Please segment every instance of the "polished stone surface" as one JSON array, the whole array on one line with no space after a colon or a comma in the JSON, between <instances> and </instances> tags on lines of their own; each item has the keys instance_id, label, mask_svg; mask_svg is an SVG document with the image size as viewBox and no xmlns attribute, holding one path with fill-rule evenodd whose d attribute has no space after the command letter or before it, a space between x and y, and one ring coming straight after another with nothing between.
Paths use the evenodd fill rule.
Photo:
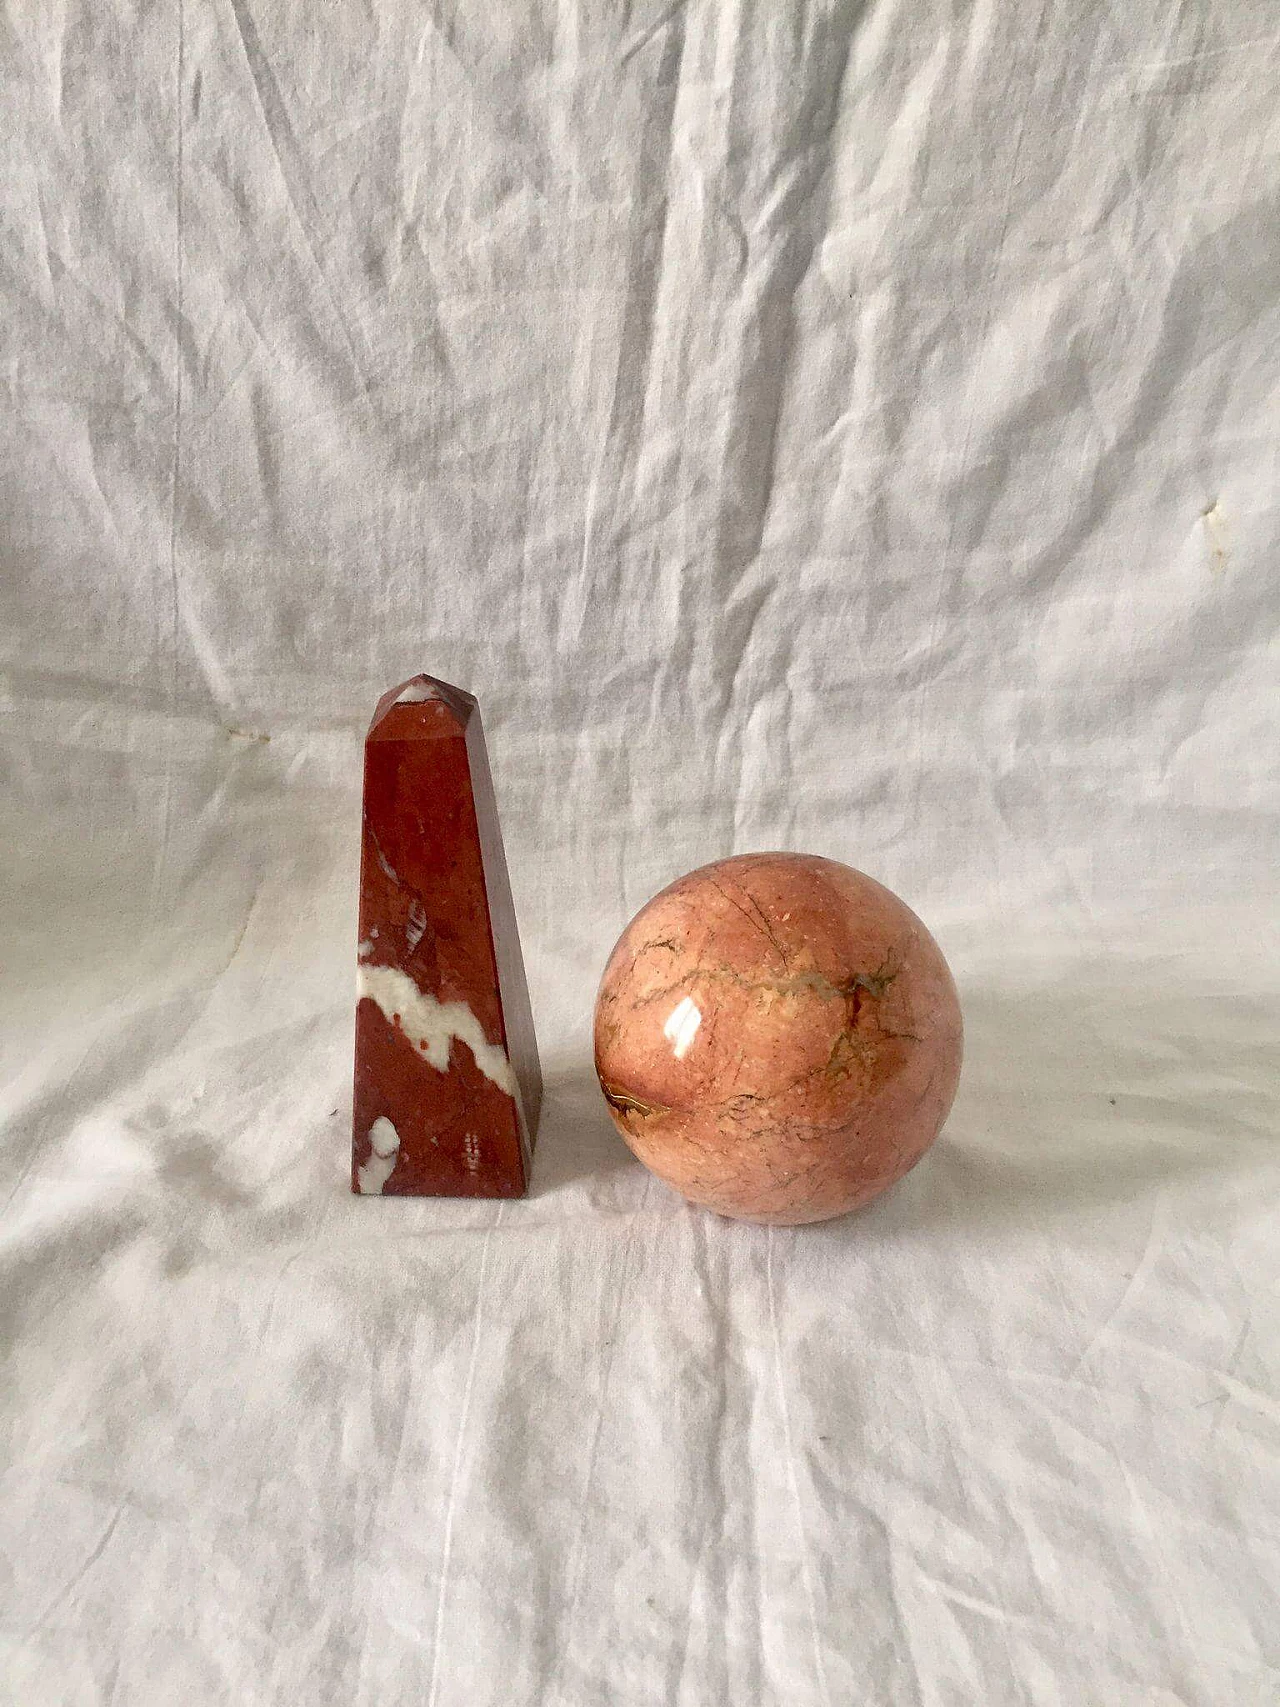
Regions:
<instances>
[{"instance_id":1,"label":"polished stone surface","mask_svg":"<svg viewBox=\"0 0 1280 1707\"><path fill-rule=\"evenodd\" d=\"M479 711L473 696L425 675L387 692L379 702L366 742L358 966L352 1188L363 1195L519 1196L525 1188L542 1089L527 988Z\"/></svg>"},{"instance_id":2,"label":"polished stone surface","mask_svg":"<svg viewBox=\"0 0 1280 1707\"><path fill-rule=\"evenodd\" d=\"M847 866L819 857L770 852L726 859L692 872L661 892L633 919L612 953L602 980L595 1013L595 1065L615 1123L639 1159L686 1197L730 1217L782 1224L820 1221L857 1208L902 1176L936 1137L954 1098L962 1054L962 1023L954 982L935 942L914 912L882 885Z\"/></svg>"}]
</instances>

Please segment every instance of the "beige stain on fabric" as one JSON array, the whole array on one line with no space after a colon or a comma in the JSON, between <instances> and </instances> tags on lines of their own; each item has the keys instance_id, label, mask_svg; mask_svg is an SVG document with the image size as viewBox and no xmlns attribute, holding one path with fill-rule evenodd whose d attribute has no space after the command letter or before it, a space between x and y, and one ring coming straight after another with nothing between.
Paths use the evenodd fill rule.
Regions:
<instances>
[{"instance_id":1,"label":"beige stain on fabric","mask_svg":"<svg viewBox=\"0 0 1280 1707\"><path fill-rule=\"evenodd\" d=\"M1224 573L1228 565L1229 555L1226 542L1225 517L1219 501L1215 500L1200 512L1209 547L1209 567L1214 574Z\"/></svg>"}]
</instances>

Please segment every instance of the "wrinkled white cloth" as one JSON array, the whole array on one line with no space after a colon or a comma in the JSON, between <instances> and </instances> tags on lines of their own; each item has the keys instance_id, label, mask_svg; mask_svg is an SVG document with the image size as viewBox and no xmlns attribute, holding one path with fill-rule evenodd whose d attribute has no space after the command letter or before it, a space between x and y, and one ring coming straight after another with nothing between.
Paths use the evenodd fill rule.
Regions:
<instances>
[{"instance_id":1,"label":"wrinkled white cloth","mask_svg":"<svg viewBox=\"0 0 1280 1707\"><path fill-rule=\"evenodd\" d=\"M0 22L5 170L0 175L0 642L3 662L0 1088L0 1699L27 1707L486 1707L970 1707L1271 1707L1280 1697L1280 1159L1276 1158L1277 428L1280 423L1280 27L1270 0L1183 4L540 0L524 7L294 0L10 1ZM775 845L832 855L874 873L925 916L954 965L968 1020L968 1066L945 1136L900 1188L847 1222L771 1233L694 1213L643 1172L613 1135L592 1082L588 1023L597 974L625 919L664 881L709 857ZM361 737L378 693L422 668L474 690L483 705L548 1086L531 1196L518 1204L357 1201L347 1191Z\"/></svg>"}]
</instances>

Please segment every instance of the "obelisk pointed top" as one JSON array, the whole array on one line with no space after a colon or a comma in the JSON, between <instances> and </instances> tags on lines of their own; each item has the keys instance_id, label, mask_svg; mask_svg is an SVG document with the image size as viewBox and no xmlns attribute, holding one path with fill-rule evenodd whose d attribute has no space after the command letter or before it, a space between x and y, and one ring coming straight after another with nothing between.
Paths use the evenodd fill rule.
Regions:
<instances>
[{"instance_id":1,"label":"obelisk pointed top","mask_svg":"<svg viewBox=\"0 0 1280 1707\"><path fill-rule=\"evenodd\" d=\"M425 674L418 674L386 692L379 700L369 728L369 738L412 739L464 730L476 706L476 699L466 691ZM422 708L434 708L434 714L423 714Z\"/></svg>"}]
</instances>

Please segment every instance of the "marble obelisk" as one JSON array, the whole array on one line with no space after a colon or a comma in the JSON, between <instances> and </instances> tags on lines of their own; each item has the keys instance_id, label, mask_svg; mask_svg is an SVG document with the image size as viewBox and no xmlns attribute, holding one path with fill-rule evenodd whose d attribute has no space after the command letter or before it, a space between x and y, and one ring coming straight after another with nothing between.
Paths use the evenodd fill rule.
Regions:
<instances>
[{"instance_id":1,"label":"marble obelisk","mask_svg":"<svg viewBox=\"0 0 1280 1707\"><path fill-rule=\"evenodd\" d=\"M382 696L366 739L358 960L352 1188L362 1195L513 1197L525 1192L541 1096L541 1080L527 987L479 710L471 694L421 674Z\"/></svg>"}]
</instances>

